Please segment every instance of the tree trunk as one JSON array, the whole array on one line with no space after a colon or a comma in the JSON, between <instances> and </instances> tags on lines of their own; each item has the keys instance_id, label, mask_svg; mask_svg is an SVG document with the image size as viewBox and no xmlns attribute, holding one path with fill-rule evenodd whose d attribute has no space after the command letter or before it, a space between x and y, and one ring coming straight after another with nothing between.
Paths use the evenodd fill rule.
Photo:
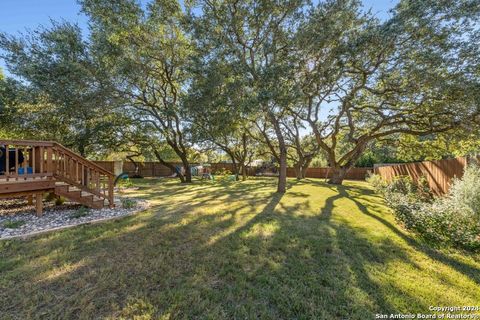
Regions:
<instances>
[{"instance_id":1,"label":"tree trunk","mask_svg":"<svg viewBox=\"0 0 480 320\"><path fill-rule=\"evenodd\" d=\"M307 171L313 159L313 157L310 157L306 158L303 165L301 169L301 178L304 179L306 178Z\"/></svg>"},{"instance_id":2,"label":"tree trunk","mask_svg":"<svg viewBox=\"0 0 480 320\"><path fill-rule=\"evenodd\" d=\"M277 189L277 193L286 193L287 177L287 149L284 138L282 130L280 126L280 123L273 112L268 112L268 116L274 128L275 133L278 141L279 149L279 175Z\"/></svg>"},{"instance_id":3,"label":"tree trunk","mask_svg":"<svg viewBox=\"0 0 480 320\"><path fill-rule=\"evenodd\" d=\"M346 167L332 167L331 170L331 175L329 180L328 181L329 184L341 185L342 184L348 170L348 168Z\"/></svg>"},{"instance_id":4,"label":"tree trunk","mask_svg":"<svg viewBox=\"0 0 480 320\"><path fill-rule=\"evenodd\" d=\"M244 163L242 163L241 166L242 177L242 181L246 181L247 179L246 167Z\"/></svg>"},{"instance_id":5,"label":"tree trunk","mask_svg":"<svg viewBox=\"0 0 480 320\"><path fill-rule=\"evenodd\" d=\"M280 158L279 179L277 188L277 192L280 193L284 193L286 192L287 174L287 154L286 149L285 147L283 151L281 147Z\"/></svg>"},{"instance_id":6,"label":"tree trunk","mask_svg":"<svg viewBox=\"0 0 480 320\"><path fill-rule=\"evenodd\" d=\"M239 170L238 165L236 161L235 157L231 156L233 173L235 176L236 181L240 180L239 179Z\"/></svg>"},{"instance_id":7,"label":"tree trunk","mask_svg":"<svg viewBox=\"0 0 480 320\"><path fill-rule=\"evenodd\" d=\"M171 164L165 161L161 158L160 153L156 150L154 150L154 153L159 162L163 165L171 169L173 171L171 172L176 172L182 184L186 182L185 177L181 172L177 172L177 169ZM190 175L190 182L191 180L191 173Z\"/></svg>"},{"instance_id":8,"label":"tree trunk","mask_svg":"<svg viewBox=\"0 0 480 320\"><path fill-rule=\"evenodd\" d=\"M139 176L138 171L139 173L139 167L138 163L134 162L133 162L135 170L135 177L138 177Z\"/></svg>"},{"instance_id":9,"label":"tree trunk","mask_svg":"<svg viewBox=\"0 0 480 320\"><path fill-rule=\"evenodd\" d=\"M294 163L294 168L296 176L297 181L298 180L302 179L302 168L303 168L301 163L299 162L301 161Z\"/></svg>"},{"instance_id":10,"label":"tree trunk","mask_svg":"<svg viewBox=\"0 0 480 320\"><path fill-rule=\"evenodd\" d=\"M302 177L299 179L304 179L306 178L306 174L308 169L308 167L309 166L305 165L303 167L302 165L300 176Z\"/></svg>"},{"instance_id":11,"label":"tree trunk","mask_svg":"<svg viewBox=\"0 0 480 320\"><path fill-rule=\"evenodd\" d=\"M294 164L294 168L296 176L296 177L298 180L305 179L306 177L306 173L313 158L313 157L306 156L304 157L300 157L300 159Z\"/></svg>"},{"instance_id":12,"label":"tree trunk","mask_svg":"<svg viewBox=\"0 0 480 320\"><path fill-rule=\"evenodd\" d=\"M185 157L183 157L181 158L183 166L185 170L185 177L184 181L181 182L183 183L190 183L192 182L192 178L191 169L190 165L188 161Z\"/></svg>"},{"instance_id":13,"label":"tree trunk","mask_svg":"<svg viewBox=\"0 0 480 320\"><path fill-rule=\"evenodd\" d=\"M185 174L178 173L178 175L182 183L191 183L192 181L192 176L190 164L187 157L187 153L186 149L182 144L178 145L177 142L170 140L172 139L167 139L167 143L173 150L181 160L184 168L185 170Z\"/></svg>"},{"instance_id":14,"label":"tree trunk","mask_svg":"<svg viewBox=\"0 0 480 320\"><path fill-rule=\"evenodd\" d=\"M134 166L134 174L133 178L141 178L141 176L139 174L139 163L136 162L133 158L133 156L128 156L126 157Z\"/></svg>"}]
</instances>

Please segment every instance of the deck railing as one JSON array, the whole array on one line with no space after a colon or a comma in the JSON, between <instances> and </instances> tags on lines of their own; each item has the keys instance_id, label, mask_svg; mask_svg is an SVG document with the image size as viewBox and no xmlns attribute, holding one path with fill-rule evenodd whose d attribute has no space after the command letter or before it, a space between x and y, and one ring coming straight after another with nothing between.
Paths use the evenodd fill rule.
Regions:
<instances>
[{"instance_id":1,"label":"deck railing","mask_svg":"<svg viewBox=\"0 0 480 320\"><path fill-rule=\"evenodd\" d=\"M53 175L53 159L52 155L54 142L27 141L13 140L0 140L0 179L10 181L20 181L42 179L50 179Z\"/></svg>"},{"instance_id":2,"label":"deck railing","mask_svg":"<svg viewBox=\"0 0 480 320\"><path fill-rule=\"evenodd\" d=\"M53 148L53 173L56 178L85 191L89 192L97 196L108 200L110 205L113 205L114 200L113 196L114 182L114 175L110 172L64 147L58 143L54 143Z\"/></svg>"},{"instance_id":3,"label":"deck railing","mask_svg":"<svg viewBox=\"0 0 480 320\"><path fill-rule=\"evenodd\" d=\"M0 150L3 155L0 155L0 180L5 180L8 182L18 182L44 179L49 180L53 179L61 181L102 198L108 200L110 206L113 206L114 200L114 175L110 172L55 142L45 141L9 140L0 140Z\"/></svg>"}]
</instances>

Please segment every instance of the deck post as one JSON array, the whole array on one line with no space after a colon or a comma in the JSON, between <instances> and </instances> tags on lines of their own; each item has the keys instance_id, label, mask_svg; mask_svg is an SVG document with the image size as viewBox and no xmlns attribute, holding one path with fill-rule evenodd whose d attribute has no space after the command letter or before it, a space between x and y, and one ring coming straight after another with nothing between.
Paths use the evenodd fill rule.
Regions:
<instances>
[{"instance_id":1,"label":"deck post","mask_svg":"<svg viewBox=\"0 0 480 320\"><path fill-rule=\"evenodd\" d=\"M32 195L28 195L27 197L27 201L28 205L33 205L33 197Z\"/></svg>"},{"instance_id":2,"label":"deck post","mask_svg":"<svg viewBox=\"0 0 480 320\"><path fill-rule=\"evenodd\" d=\"M114 200L114 178L113 176L109 176L108 187L108 194L109 206L110 208L114 208L115 207Z\"/></svg>"},{"instance_id":3,"label":"deck post","mask_svg":"<svg viewBox=\"0 0 480 320\"><path fill-rule=\"evenodd\" d=\"M37 193L35 197L36 199L36 215L37 217L41 217L43 213L43 194L41 193Z\"/></svg>"}]
</instances>

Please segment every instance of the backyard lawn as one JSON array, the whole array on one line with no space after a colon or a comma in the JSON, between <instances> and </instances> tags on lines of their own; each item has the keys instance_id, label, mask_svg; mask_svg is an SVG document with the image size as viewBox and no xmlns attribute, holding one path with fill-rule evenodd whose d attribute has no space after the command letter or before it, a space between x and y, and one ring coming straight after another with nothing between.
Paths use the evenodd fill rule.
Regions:
<instances>
[{"instance_id":1,"label":"backyard lawn","mask_svg":"<svg viewBox=\"0 0 480 320\"><path fill-rule=\"evenodd\" d=\"M376 313L429 313L429 306L479 305L480 297L480 256L457 251L439 251L431 249L400 228L382 201L365 182L346 182L344 186L333 187L316 178L300 182L290 179L287 193L282 196L275 193L276 183L274 179L255 179L244 182L197 182L191 185L182 185L175 180L152 180L135 181L140 189L129 192L132 196L147 198L153 205L147 212L103 224L87 225L22 240L0 241L0 319L57 318L91 318L186 319L293 319L374 319Z\"/></svg>"}]
</instances>

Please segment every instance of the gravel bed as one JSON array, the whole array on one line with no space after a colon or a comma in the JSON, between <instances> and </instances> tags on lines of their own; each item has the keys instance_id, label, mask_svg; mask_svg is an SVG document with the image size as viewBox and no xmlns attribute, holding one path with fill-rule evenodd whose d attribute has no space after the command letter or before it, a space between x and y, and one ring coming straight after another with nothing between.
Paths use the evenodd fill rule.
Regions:
<instances>
[{"instance_id":1,"label":"gravel bed","mask_svg":"<svg viewBox=\"0 0 480 320\"><path fill-rule=\"evenodd\" d=\"M128 209L122 207L121 198L115 199L116 207L112 209L108 208L98 209L90 209L74 203L65 203L56 207L53 203L44 202L44 211L41 217L35 216L35 207L30 205L30 207L24 199L16 199L0 200L0 239L6 239L26 236L51 230L60 229L87 223L101 221L129 215L145 210L148 206L148 202L132 198L127 198L134 201L134 207Z\"/></svg>"}]
</instances>

